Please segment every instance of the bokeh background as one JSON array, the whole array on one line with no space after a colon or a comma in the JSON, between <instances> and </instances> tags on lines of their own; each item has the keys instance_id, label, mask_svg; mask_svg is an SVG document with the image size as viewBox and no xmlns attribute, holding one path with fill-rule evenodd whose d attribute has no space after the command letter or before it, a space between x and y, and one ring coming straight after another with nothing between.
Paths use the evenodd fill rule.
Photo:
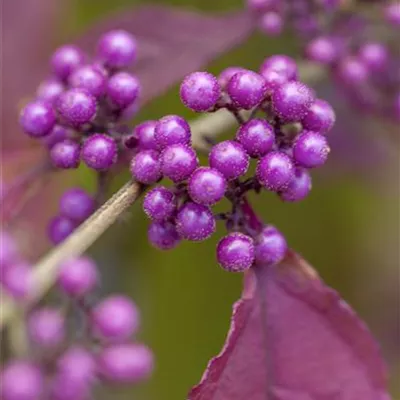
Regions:
<instances>
[{"instance_id":1,"label":"bokeh background","mask_svg":"<svg viewBox=\"0 0 400 400\"><path fill-rule=\"evenodd\" d=\"M327 82L317 85L318 95L336 100L339 127L332 133L332 156L326 167L314 174L314 188L309 198L298 204L283 204L271 194L265 193L252 199L264 220L277 225L285 234L291 246L312 264L328 284L340 292L343 298L350 303L367 323L377 339L394 377L399 365L399 188L398 127L367 121L345 105ZM198 382L209 359L220 351L228 329L232 304L240 296L241 276L222 272L215 260L215 245L223 230L205 243L184 243L171 252L161 252L149 247L146 236L147 222L139 202L89 250L100 265L103 273L103 292L122 291L132 297L141 309L143 323L139 337L153 349L156 357L156 369L151 381L132 388L105 391L97 395L99 399L175 400L184 399L190 387ZM48 48L53 49L59 44L72 41L100 20L113 17L117 12L150 3L146 1L118 0L54 0L52 7L51 34L41 39L49 42ZM276 53L298 55L300 49L290 34L277 38L269 38L256 34L243 45L218 59L206 68L216 73L231 64L257 69L265 56ZM196 116L180 104L176 86L155 100L138 114L133 123L147 119L155 119L169 113L177 113L190 119ZM206 13L223 12L243 7L243 0L155 0L151 3L161 3ZM94 175L82 168L68 175L68 179L89 189L94 189ZM47 50L38 50L25 65L16 65L12 73L23 77L38 60L48 58ZM7 43L15 41L14 52L18 52L22 37L23 7L20 7L20 16ZM117 190L128 178L128 174L122 172L114 181L109 194ZM2 109L17 110L19 103L2 98ZM22 88L17 86L14 93L28 97L33 89L28 85ZM9 79L10 68L2 71L3 84ZM399 393L398 383L392 379L393 394ZM48 198L48 207L54 207L56 195ZM50 12L46 7L38 14ZM39 8L42 2L34 0ZM234 131L225 133L227 138ZM2 130L2 143L5 136Z\"/></svg>"}]
</instances>

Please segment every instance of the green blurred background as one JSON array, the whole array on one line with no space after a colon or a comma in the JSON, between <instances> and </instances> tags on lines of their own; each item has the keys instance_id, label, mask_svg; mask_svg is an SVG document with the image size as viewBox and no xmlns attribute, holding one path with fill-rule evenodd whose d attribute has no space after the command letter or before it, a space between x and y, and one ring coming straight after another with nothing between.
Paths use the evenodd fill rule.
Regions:
<instances>
[{"instance_id":1,"label":"green blurred background","mask_svg":"<svg viewBox=\"0 0 400 400\"><path fill-rule=\"evenodd\" d=\"M217 266L215 259L215 246L222 229L212 239L200 244L184 243L176 250L164 253L152 249L146 239L146 222L140 204L136 204L132 211L102 237L90 251L101 265L105 275L105 291L117 290L127 292L137 302L142 312L143 322L140 338L153 349L156 357L156 368L154 376L148 383L126 390L111 390L98 395L105 399L171 400L184 399L190 387L199 381L208 360L220 350L228 329L232 303L240 296L242 276L225 273ZM276 224L286 235L291 246L304 256L317 270L327 283L339 291L367 322L380 342L387 360L396 368L398 349L398 266L399 214L398 165L388 164L380 167L381 179L373 179L369 175L350 171L325 174L315 173L314 188L309 198L298 204L283 204L270 194L265 193L254 199L255 205L266 221ZM149 2L126 0L73 0L66 11L63 24L57 33L56 43L70 40L97 20L105 17L117 10ZM279 53L296 54L296 46L289 36L271 39L256 35L243 46L222 57L209 67L210 71L217 72L230 64L256 68L267 54ZM154 119L172 111L190 118L195 117L179 103L176 87L140 112L138 120L150 118ZM206 12L223 11L242 7L242 0L159 0L152 3L163 3ZM83 169L78 177L81 184L89 188L95 183L91 174ZM118 177L112 187L113 192L127 179L127 175Z\"/></svg>"}]
</instances>

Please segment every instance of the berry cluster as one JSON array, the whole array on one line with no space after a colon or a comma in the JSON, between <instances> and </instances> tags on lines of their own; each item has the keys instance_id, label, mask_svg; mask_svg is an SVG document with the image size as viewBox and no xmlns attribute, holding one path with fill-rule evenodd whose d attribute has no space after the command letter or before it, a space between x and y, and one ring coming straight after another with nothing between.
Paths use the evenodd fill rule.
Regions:
<instances>
[{"instance_id":1,"label":"berry cluster","mask_svg":"<svg viewBox=\"0 0 400 400\"><path fill-rule=\"evenodd\" d=\"M378 5L380 12L380 21L362 15L357 8L342 10L347 5L339 0L310 1L306 0L247 0L248 6L254 15L261 30L268 35L277 35L282 32L284 23L288 25L295 31L297 35L305 39L305 57L309 60L320 64L326 67L339 88L349 101L360 110L400 121L400 77L399 72L400 58L397 43L390 43L390 39L397 35L389 35L382 41L370 40L371 35L375 36L375 29L381 24L387 24L386 28L398 29L400 25L400 5L397 1Z\"/></svg>"},{"instance_id":2,"label":"berry cluster","mask_svg":"<svg viewBox=\"0 0 400 400\"><path fill-rule=\"evenodd\" d=\"M262 64L260 73L236 67L231 67L223 71L218 78L207 72L195 72L186 77L180 87L181 101L194 112L211 112L224 108L232 112L238 119L240 126L234 139L214 144L209 152L209 166L200 166L196 153L191 146L191 133L189 124L179 116L173 115L166 116L157 121L149 121L137 126L133 133L139 150L130 163L133 178L146 185L157 183L164 177L173 182L173 187L157 186L146 194L143 205L144 211L152 221L148 231L149 240L156 248L167 249L175 247L180 240L201 241L210 237L216 231L216 219L223 219L230 233L219 242L217 249L217 258L222 267L230 271L241 272L251 267L254 262L275 263L282 259L286 250L286 241L278 230L270 226L255 229L248 222L243 208L244 198L248 191L265 189L277 193L283 201L299 201L307 196L311 188L311 179L308 169L322 166L327 159L329 148L325 135L333 126L335 119L334 111L328 103L315 97L314 92L298 79L297 65L293 59L282 55L268 57ZM232 208L228 213L215 215L210 207L226 197L232 203ZM256 176L246 177L251 159L256 159ZM245 121L240 114L245 110L251 110L251 116Z\"/></svg>"},{"instance_id":3,"label":"berry cluster","mask_svg":"<svg viewBox=\"0 0 400 400\"><path fill-rule=\"evenodd\" d=\"M99 281L98 270L93 260L87 257L81 257L64 261L59 270L56 287L63 296L69 307L41 306L30 311L26 317L29 352L22 358L9 360L3 368L1 374L0 397L5 400L38 400L46 398L57 400L74 400L90 398L92 390L99 384L119 384L136 383L148 377L153 369L153 357L151 351L145 346L132 340L139 327L140 318L136 305L128 298L122 295L111 295L100 301L93 303L90 299ZM10 295L20 302L28 298L34 288L31 269L21 258L14 241L7 233L2 232L0 258L2 288ZM80 316L80 326L74 326L72 316Z\"/></svg>"}]
</instances>

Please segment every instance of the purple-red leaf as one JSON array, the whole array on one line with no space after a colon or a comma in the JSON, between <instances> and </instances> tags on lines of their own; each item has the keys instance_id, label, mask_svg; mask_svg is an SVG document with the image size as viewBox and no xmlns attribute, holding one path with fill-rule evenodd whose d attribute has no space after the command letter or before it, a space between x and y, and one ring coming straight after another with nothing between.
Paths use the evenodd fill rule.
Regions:
<instances>
[{"instance_id":1,"label":"purple-red leaf","mask_svg":"<svg viewBox=\"0 0 400 400\"><path fill-rule=\"evenodd\" d=\"M290 253L280 265L273 267L258 267L248 275L242 297L234 306L230 332L222 352L210 362L199 385L193 388L189 396L189 400L390 400L386 390L386 370L377 345L365 325L335 291L324 285L312 268L296 254Z\"/></svg>"}]
</instances>

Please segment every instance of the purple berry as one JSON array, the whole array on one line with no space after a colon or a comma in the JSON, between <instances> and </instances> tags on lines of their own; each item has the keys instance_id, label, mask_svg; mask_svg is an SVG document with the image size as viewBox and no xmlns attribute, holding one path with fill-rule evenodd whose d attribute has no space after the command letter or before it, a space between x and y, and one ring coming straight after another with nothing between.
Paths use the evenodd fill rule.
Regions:
<instances>
[{"instance_id":1,"label":"purple berry","mask_svg":"<svg viewBox=\"0 0 400 400\"><path fill-rule=\"evenodd\" d=\"M51 393L51 400L85 400L90 398L90 385L82 381L76 380L62 373L54 373L52 377L50 384L49 392Z\"/></svg>"},{"instance_id":2,"label":"purple berry","mask_svg":"<svg viewBox=\"0 0 400 400\"><path fill-rule=\"evenodd\" d=\"M266 265L269 264L274 264L278 263L282 261L286 253L287 249L287 244L285 239L283 235L275 228L271 226L266 226L258 236L256 240L255 251L255 258L257 263Z\"/></svg>"},{"instance_id":3,"label":"purple berry","mask_svg":"<svg viewBox=\"0 0 400 400\"><path fill-rule=\"evenodd\" d=\"M241 67L233 66L234 67L229 67L225 69L220 73L218 77L218 81L219 85L222 90L225 90L230 80L236 73L245 71L247 70Z\"/></svg>"},{"instance_id":4,"label":"purple berry","mask_svg":"<svg viewBox=\"0 0 400 400\"><path fill-rule=\"evenodd\" d=\"M312 90L301 82L293 81L283 84L272 93L272 102L274 110L282 120L289 122L300 121L307 113L314 100L314 94Z\"/></svg>"},{"instance_id":5,"label":"purple berry","mask_svg":"<svg viewBox=\"0 0 400 400\"><path fill-rule=\"evenodd\" d=\"M250 237L241 233L235 232L227 235L220 240L217 246L217 260L221 267L227 271L232 272L242 272L250 268L253 264L255 255L253 239Z\"/></svg>"},{"instance_id":6,"label":"purple berry","mask_svg":"<svg viewBox=\"0 0 400 400\"><path fill-rule=\"evenodd\" d=\"M14 360L5 365L0 377L1 384L0 388L1 400L41 400L44 393L44 379L40 370L36 365L27 361L19 360Z\"/></svg>"},{"instance_id":7,"label":"purple berry","mask_svg":"<svg viewBox=\"0 0 400 400\"><path fill-rule=\"evenodd\" d=\"M367 80L369 75L368 70L364 62L354 57L353 58L347 57L341 61L337 67L336 74L338 79L340 83L347 86L352 87L364 84Z\"/></svg>"},{"instance_id":8,"label":"purple berry","mask_svg":"<svg viewBox=\"0 0 400 400\"><path fill-rule=\"evenodd\" d=\"M29 336L34 345L38 345L44 348L53 348L61 344L65 337L65 323L64 318L59 309L44 307L31 313L28 320L28 328Z\"/></svg>"},{"instance_id":9,"label":"purple berry","mask_svg":"<svg viewBox=\"0 0 400 400\"><path fill-rule=\"evenodd\" d=\"M158 150L162 150L169 146L176 144L190 144L191 140L191 134L190 127L186 120L176 115L167 115L158 121L155 127L154 136Z\"/></svg>"},{"instance_id":10,"label":"purple berry","mask_svg":"<svg viewBox=\"0 0 400 400\"><path fill-rule=\"evenodd\" d=\"M150 243L156 248L163 250L168 250L173 248L177 246L181 240L179 235L176 229L175 225L167 221L163 221L159 222L155 221L150 224L148 231L148 238Z\"/></svg>"},{"instance_id":11,"label":"purple berry","mask_svg":"<svg viewBox=\"0 0 400 400\"><path fill-rule=\"evenodd\" d=\"M60 266L58 278L58 286L67 294L74 297L79 297L84 295L93 290L98 281L98 274L96 266L93 260L87 257L81 257L75 258L63 262Z\"/></svg>"},{"instance_id":12,"label":"purple berry","mask_svg":"<svg viewBox=\"0 0 400 400\"><path fill-rule=\"evenodd\" d=\"M209 157L209 165L217 170L228 180L235 179L245 174L249 166L249 156L246 152L241 144L235 141L230 140L219 143L212 148Z\"/></svg>"},{"instance_id":13,"label":"purple berry","mask_svg":"<svg viewBox=\"0 0 400 400\"><path fill-rule=\"evenodd\" d=\"M397 3L399 2L388 3L384 8L384 14L386 21L393 25L394 26L399 27L400 25L400 4Z\"/></svg>"},{"instance_id":14,"label":"purple berry","mask_svg":"<svg viewBox=\"0 0 400 400\"><path fill-rule=\"evenodd\" d=\"M125 384L130 383L136 383L149 377L153 369L153 356L151 352L146 346L139 344L120 344L107 347L100 353L98 360L98 370L101 377L106 380L115 383Z\"/></svg>"},{"instance_id":15,"label":"purple berry","mask_svg":"<svg viewBox=\"0 0 400 400\"><path fill-rule=\"evenodd\" d=\"M147 184L151 184L157 182L162 176L159 153L153 150L143 150L136 154L131 161L130 170L133 178L142 183Z\"/></svg>"},{"instance_id":16,"label":"purple berry","mask_svg":"<svg viewBox=\"0 0 400 400\"><path fill-rule=\"evenodd\" d=\"M82 151L81 153L82 159L88 167L98 171L108 170L110 168L116 163L118 155L118 148L115 140L111 137L105 134L94 134L86 139L82 147Z\"/></svg>"},{"instance_id":17,"label":"purple berry","mask_svg":"<svg viewBox=\"0 0 400 400\"><path fill-rule=\"evenodd\" d=\"M78 222L82 222L91 215L95 208L95 202L92 196L87 193L87 192L80 188L73 188L66 191L63 195L60 200L60 213L68 218L69 218Z\"/></svg>"},{"instance_id":18,"label":"purple berry","mask_svg":"<svg viewBox=\"0 0 400 400\"><path fill-rule=\"evenodd\" d=\"M70 132L66 127L59 125L54 125L54 126L50 133L42 139L42 143L47 146L48 149L51 149L55 144L65 140L69 138Z\"/></svg>"},{"instance_id":19,"label":"purple berry","mask_svg":"<svg viewBox=\"0 0 400 400\"><path fill-rule=\"evenodd\" d=\"M227 187L227 183L223 175L217 169L206 167L201 167L196 169L189 179L188 184L188 192L193 201L199 204L208 205L213 205L223 198Z\"/></svg>"},{"instance_id":20,"label":"purple berry","mask_svg":"<svg viewBox=\"0 0 400 400\"><path fill-rule=\"evenodd\" d=\"M324 65L330 65L336 62L341 52L339 47L339 43L336 43L332 38L321 36L322 37L317 37L309 42L306 48L306 55L308 59Z\"/></svg>"},{"instance_id":21,"label":"purple berry","mask_svg":"<svg viewBox=\"0 0 400 400\"><path fill-rule=\"evenodd\" d=\"M388 63L389 57L388 49L383 44L379 43L372 42L368 42L363 45L359 50L359 56L362 61L370 68L375 71L382 71L386 67Z\"/></svg>"},{"instance_id":22,"label":"purple berry","mask_svg":"<svg viewBox=\"0 0 400 400\"><path fill-rule=\"evenodd\" d=\"M142 123L136 126L133 131L133 135L137 138L138 142L138 146L139 150L156 150L155 129L158 121L150 120Z\"/></svg>"},{"instance_id":23,"label":"purple berry","mask_svg":"<svg viewBox=\"0 0 400 400\"><path fill-rule=\"evenodd\" d=\"M261 18L259 22L259 28L261 31L269 36L277 36L281 34L283 29L283 21L282 17L279 13L275 12L266 12Z\"/></svg>"},{"instance_id":24,"label":"purple berry","mask_svg":"<svg viewBox=\"0 0 400 400\"><path fill-rule=\"evenodd\" d=\"M266 84L264 79L261 75L249 70L241 71L232 76L227 85L227 92L231 99L235 107L248 110L260 104L263 100L266 94Z\"/></svg>"},{"instance_id":25,"label":"purple berry","mask_svg":"<svg viewBox=\"0 0 400 400\"><path fill-rule=\"evenodd\" d=\"M73 71L80 66L84 64L85 60L85 56L81 50L77 46L71 45L66 45L57 49L53 55L51 59L51 64L54 72L57 77L62 80L66 80Z\"/></svg>"},{"instance_id":26,"label":"purple berry","mask_svg":"<svg viewBox=\"0 0 400 400\"><path fill-rule=\"evenodd\" d=\"M88 92L82 89L77 88L73 88L62 93L59 97L57 103L57 109L60 114L68 124L74 127L79 127L91 121L94 117L96 113L96 99Z\"/></svg>"},{"instance_id":27,"label":"purple berry","mask_svg":"<svg viewBox=\"0 0 400 400\"><path fill-rule=\"evenodd\" d=\"M48 135L54 126L56 121L56 117L54 112L50 104L44 102L38 101L27 104L21 112L20 119L20 123L25 133L34 138L40 138Z\"/></svg>"},{"instance_id":28,"label":"purple berry","mask_svg":"<svg viewBox=\"0 0 400 400\"><path fill-rule=\"evenodd\" d=\"M180 144L176 144L166 148L161 154L161 169L163 174L174 182L177 183L182 181L188 179L193 172L198 166L198 159L196 153L192 148L187 145Z\"/></svg>"},{"instance_id":29,"label":"purple berry","mask_svg":"<svg viewBox=\"0 0 400 400\"><path fill-rule=\"evenodd\" d=\"M268 71L276 71L288 81L298 80L298 69L296 63L294 59L288 56L284 55L274 55L265 59L262 64L260 70L261 75L263 75Z\"/></svg>"},{"instance_id":30,"label":"purple berry","mask_svg":"<svg viewBox=\"0 0 400 400\"><path fill-rule=\"evenodd\" d=\"M179 209L176 219L176 227L179 234L182 238L192 241L202 241L210 237L215 232L216 226L216 222L212 212L209 207L199 204L188 202Z\"/></svg>"},{"instance_id":31,"label":"purple berry","mask_svg":"<svg viewBox=\"0 0 400 400\"><path fill-rule=\"evenodd\" d=\"M67 139L54 144L50 151L50 158L53 165L58 168L67 169L71 169L78 168L80 161L80 145L72 140Z\"/></svg>"},{"instance_id":32,"label":"purple berry","mask_svg":"<svg viewBox=\"0 0 400 400\"><path fill-rule=\"evenodd\" d=\"M284 201L289 202L295 202L300 201L307 197L312 187L312 182L311 177L308 171L304 169L297 168L294 174L294 178L290 181L288 185L283 191L279 193L280 198Z\"/></svg>"},{"instance_id":33,"label":"purple berry","mask_svg":"<svg viewBox=\"0 0 400 400\"><path fill-rule=\"evenodd\" d=\"M237 139L243 147L246 152L252 157L256 158L267 154L273 147L275 143L275 136L274 129L268 122L263 119L255 118L242 125L237 132Z\"/></svg>"},{"instance_id":34,"label":"purple berry","mask_svg":"<svg viewBox=\"0 0 400 400\"><path fill-rule=\"evenodd\" d=\"M3 267L8 266L14 263L19 260L19 255L18 248L15 241L11 235L5 231L0 231L0 266Z\"/></svg>"},{"instance_id":35,"label":"purple berry","mask_svg":"<svg viewBox=\"0 0 400 400\"><path fill-rule=\"evenodd\" d=\"M294 176L294 167L291 158L287 155L279 151L275 151L269 153L261 159L259 161L257 165L256 174L258 180L262 186L272 191L277 191L285 189Z\"/></svg>"},{"instance_id":36,"label":"purple berry","mask_svg":"<svg viewBox=\"0 0 400 400\"><path fill-rule=\"evenodd\" d=\"M6 266L2 272L1 281L3 286L9 294L13 297L18 300L22 300L26 299L29 295L33 287L33 281L32 270L31 266L23 262L19 261L14 264Z\"/></svg>"},{"instance_id":37,"label":"purple berry","mask_svg":"<svg viewBox=\"0 0 400 400\"><path fill-rule=\"evenodd\" d=\"M162 186L158 186L147 193L144 199L143 206L145 212L149 218L155 221L162 221L167 219L171 217L174 212L176 207L175 202L175 195L167 188Z\"/></svg>"},{"instance_id":38,"label":"purple berry","mask_svg":"<svg viewBox=\"0 0 400 400\"><path fill-rule=\"evenodd\" d=\"M57 372L63 376L75 382L90 383L95 377L95 372L96 366L94 357L89 351L82 347L74 346L66 350L57 361Z\"/></svg>"},{"instance_id":39,"label":"purple berry","mask_svg":"<svg viewBox=\"0 0 400 400\"><path fill-rule=\"evenodd\" d=\"M304 129L318 132L324 134L331 130L335 122L336 118L335 112L329 103L321 99L317 99L310 107L307 113L301 122Z\"/></svg>"},{"instance_id":40,"label":"purple berry","mask_svg":"<svg viewBox=\"0 0 400 400\"><path fill-rule=\"evenodd\" d=\"M61 242L73 232L77 226L77 223L66 217L61 215L54 217L50 220L48 227L48 236L50 240L53 244L57 244Z\"/></svg>"},{"instance_id":41,"label":"purple berry","mask_svg":"<svg viewBox=\"0 0 400 400\"><path fill-rule=\"evenodd\" d=\"M65 89L63 83L58 80L52 78L42 82L39 86L36 93L39 100L53 104L55 103L59 96Z\"/></svg>"},{"instance_id":42,"label":"purple berry","mask_svg":"<svg viewBox=\"0 0 400 400\"><path fill-rule=\"evenodd\" d=\"M113 295L105 299L97 305L94 308L92 312L92 328L94 335L100 338L111 341L123 341L127 339L136 332L139 327L140 320L139 313L135 305L128 297L121 295Z\"/></svg>"},{"instance_id":43,"label":"purple berry","mask_svg":"<svg viewBox=\"0 0 400 400\"><path fill-rule=\"evenodd\" d=\"M141 88L139 81L135 76L126 72L120 72L115 74L108 80L107 87L107 94L112 104L120 108L126 108L137 100L140 94Z\"/></svg>"},{"instance_id":44,"label":"purple berry","mask_svg":"<svg viewBox=\"0 0 400 400\"><path fill-rule=\"evenodd\" d=\"M86 65L76 69L69 78L69 83L71 87L76 88L84 89L93 96L97 98L101 96L105 93L106 87L106 76L102 70L98 67L91 65Z\"/></svg>"},{"instance_id":45,"label":"purple berry","mask_svg":"<svg viewBox=\"0 0 400 400\"><path fill-rule=\"evenodd\" d=\"M326 162L330 149L325 136L322 135L316 132L309 131L305 131L300 134L296 139L293 146L293 157L297 164L307 168L312 168L317 167L322 165Z\"/></svg>"},{"instance_id":46,"label":"purple berry","mask_svg":"<svg viewBox=\"0 0 400 400\"><path fill-rule=\"evenodd\" d=\"M282 73L278 71L271 69L265 69L261 74L264 78L267 90L267 92L271 94L271 93L283 84L287 82L288 81L286 76Z\"/></svg>"},{"instance_id":47,"label":"purple berry","mask_svg":"<svg viewBox=\"0 0 400 400\"><path fill-rule=\"evenodd\" d=\"M111 68L121 68L126 67L133 63L136 59L137 47L136 41L133 35L123 30L114 30L105 34L100 38L97 49L97 56L105 65Z\"/></svg>"},{"instance_id":48,"label":"purple berry","mask_svg":"<svg viewBox=\"0 0 400 400\"><path fill-rule=\"evenodd\" d=\"M180 97L185 106L196 112L204 112L214 107L219 99L221 91L217 78L213 75L207 72L195 72L186 76L180 87Z\"/></svg>"}]
</instances>

